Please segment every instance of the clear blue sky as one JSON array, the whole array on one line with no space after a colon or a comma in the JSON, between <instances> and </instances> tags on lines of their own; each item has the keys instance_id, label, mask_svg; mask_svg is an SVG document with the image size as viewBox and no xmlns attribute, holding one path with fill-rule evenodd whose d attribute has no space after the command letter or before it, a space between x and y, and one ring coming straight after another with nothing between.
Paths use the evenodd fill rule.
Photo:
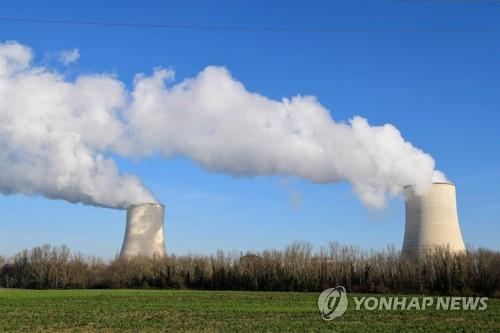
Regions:
<instances>
[{"instance_id":1,"label":"clear blue sky","mask_svg":"<svg viewBox=\"0 0 500 333\"><path fill-rule=\"evenodd\" d=\"M19 1L2 3L1 17L164 24L312 28L339 28L339 32L291 32L188 30L0 22L0 41L15 40L33 48L40 62L48 52L78 48L82 57L69 70L71 75L93 72L113 72L130 86L135 72L150 72L157 66L174 68L178 80L194 75L208 65L225 65L247 88L272 98L310 94L315 95L337 120L346 120L356 115L366 117L373 124L391 123L400 130L405 138L434 157L438 165L457 186L460 222L465 244L499 250L500 214L500 3L495 1L319 1L182 1L53 1ZM155 157L140 161L116 160L121 170L137 174L166 206L166 231L167 251L179 253L212 253L217 249L256 250L284 246L296 240L306 240L319 247L331 240L379 250L389 244L401 246L404 228L404 207L401 199L394 199L385 211L365 209L347 184L316 185L298 179L277 177L237 178L207 172L185 158L166 160ZM21 249L45 243L66 244L76 251L110 258L119 251L124 233L125 212L18 195L0 197L0 254L11 255Z\"/></svg>"}]
</instances>

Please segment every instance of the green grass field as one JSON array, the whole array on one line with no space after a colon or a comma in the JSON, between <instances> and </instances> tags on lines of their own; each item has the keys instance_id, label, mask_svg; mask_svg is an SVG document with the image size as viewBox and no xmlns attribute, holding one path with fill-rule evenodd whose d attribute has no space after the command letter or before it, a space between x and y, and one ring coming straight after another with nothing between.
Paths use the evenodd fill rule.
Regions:
<instances>
[{"instance_id":1,"label":"green grass field","mask_svg":"<svg viewBox=\"0 0 500 333\"><path fill-rule=\"evenodd\" d=\"M488 309L484 311L356 311L353 300L349 297L349 308L343 316L328 322L321 319L316 305L318 293L246 292L217 291L165 290L54 290L44 291L0 289L0 332L74 331L79 332L99 331L104 332L262 332L416 332L500 332L500 299L488 299Z\"/></svg>"}]
</instances>

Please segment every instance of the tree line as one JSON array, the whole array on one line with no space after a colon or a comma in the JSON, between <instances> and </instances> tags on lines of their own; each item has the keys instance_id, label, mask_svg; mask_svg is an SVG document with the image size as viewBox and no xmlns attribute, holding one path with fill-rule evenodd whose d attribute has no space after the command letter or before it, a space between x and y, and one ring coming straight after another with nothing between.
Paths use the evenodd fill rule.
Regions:
<instances>
[{"instance_id":1,"label":"tree line","mask_svg":"<svg viewBox=\"0 0 500 333\"><path fill-rule=\"evenodd\" d=\"M282 250L268 250L252 253L227 252L219 251L214 255L172 255L150 258L139 257L131 258L116 258L108 261L71 252L67 246L54 247L47 245L22 251L11 257L0 257L0 287L41 289L58 288L180 288L223 290L284 291L320 291L330 287L342 285L350 292L450 294L500 296L500 252L485 249L469 250L465 253L452 253L445 248L436 249L417 259L406 259L393 246L381 251L367 251L351 246L343 246L334 241L314 253L311 243L297 242Z\"/></svg>"}]
</instances>

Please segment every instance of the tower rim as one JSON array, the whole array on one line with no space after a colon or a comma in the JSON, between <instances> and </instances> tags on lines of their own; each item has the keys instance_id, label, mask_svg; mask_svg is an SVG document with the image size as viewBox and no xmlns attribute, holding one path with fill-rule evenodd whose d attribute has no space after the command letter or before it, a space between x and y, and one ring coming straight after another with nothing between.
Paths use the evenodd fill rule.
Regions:
<instances>
[{"instance_id":1,"label":"tower rim","mask_svg":"<svg viewBox=\"0 0 500 333\"><path fill-rule=\"evenodd\" d=\"M127 207L127 209L128 209L141 206L156 206L165 207L165 205L161 203L147 202L143 203L137 204L132 204Z\"/></svg>"},{"instance_id":2,"label":"tower rim","mask_svg":"<svg viewBox=\"0 0 500 333\"><path fill-rule=\"evenodd\" d=\"M451 182L432 182L432 185L447 185L455 187L457 186L453 183ZM413 185L407 185L403 186L404 189L409 188L415 186Z\"/></svg>"}]
</instances>

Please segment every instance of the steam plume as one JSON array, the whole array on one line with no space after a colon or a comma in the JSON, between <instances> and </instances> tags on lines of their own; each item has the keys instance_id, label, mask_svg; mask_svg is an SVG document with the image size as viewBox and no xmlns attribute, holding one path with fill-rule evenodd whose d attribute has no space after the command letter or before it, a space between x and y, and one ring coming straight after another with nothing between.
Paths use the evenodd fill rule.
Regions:
<instances>
[{"instance_id":1,"label":"steam plume","mask_svg":"<svg viewBox=\"0 0 500 333\"><path fill-rule=\"evenodd\" d=\"M139 157L158 152L167 157L179 154L187 156L209 170L239 176L272 175L278 174L297 176L319 183L349 181L364 203L377 207L384 206L386 196L400 194L404 185L413 184L418 192L424 192L433 181L444 181L444 174L435 170L433 158L405 141L393 125L371 126L362 117L355 117L347 123L335 122L328 111L313 96L297 96L279 101L248 91L223 67L207 67L194 78L173 85L174 72L158 68L151 76L137 74L131 92L115 76L99 74L82 75L71 81L53 70L32 65L32 50L12 41L0 45L0 193L21 193L109 207L122 208L135 203L156 201L136 176L120 173L113 160L106 156L111 153L129 157Z\"/></svg>"}]
</instances>

